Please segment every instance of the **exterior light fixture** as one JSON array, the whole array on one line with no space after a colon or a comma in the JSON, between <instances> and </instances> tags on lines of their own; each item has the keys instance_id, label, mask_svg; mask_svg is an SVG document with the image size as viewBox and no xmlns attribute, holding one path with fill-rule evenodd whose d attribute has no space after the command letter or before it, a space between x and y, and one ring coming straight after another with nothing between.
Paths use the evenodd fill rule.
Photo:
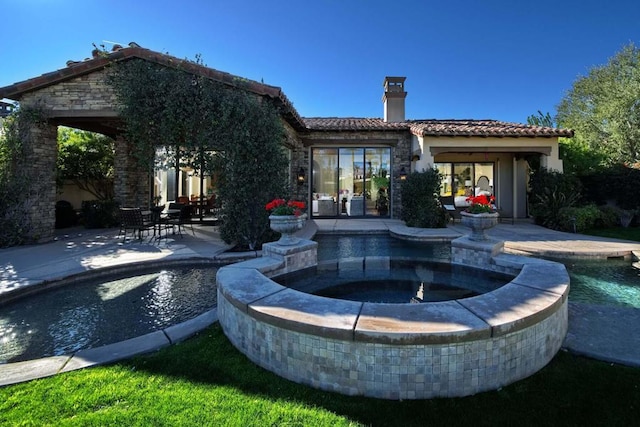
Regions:
<instances>
[{"instance_id":1,"label":"exterior light fixture","mask_svg":"<svg viewBox=\"0 0 640 427\"><path fill-rule=\"evenodd\" d=\"M301 167L298 172L297 177L297 181L298 185L304 185L306 176L304 168Z\"/></svg>"},{"instance_id":2,"label":"exterior light fixture","mask_svg":"<svg viewBox=\"0 0 640 427\"><path fill-rule=\"evenodd\" d=\"M406 173L405 167L402 167L399 174L399 179L402 180L406 180L407 176L407 171Z\"/></svg>"}]
</instances>

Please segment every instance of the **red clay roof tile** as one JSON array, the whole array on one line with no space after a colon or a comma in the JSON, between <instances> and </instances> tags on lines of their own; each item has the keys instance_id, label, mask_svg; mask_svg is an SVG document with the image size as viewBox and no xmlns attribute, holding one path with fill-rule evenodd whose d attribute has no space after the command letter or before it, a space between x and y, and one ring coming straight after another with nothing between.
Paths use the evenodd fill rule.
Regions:
<instances>
[{"instance_id":1,"label":"red clay roof tile","mask_svg":"<svg viewBox=\"0 0 640 427\"><path fill-rule=\"evenodd\" d=\"M385 123L381 118L340 118L330 117L328 118L303 118L307 128L312 131L391 131L406 130L418 136L455 136L506 137L573 137L573 130L528 125L516 123L511 123L492 120L457 120L453 119L441 120L434 119L424 120L408 120L403 122Z\"/></svg>"},{"instance_id":2,"label":"red clay roof tile","mask_svg":"<svg viewBox=\"0 0 640 427\"><path fill-rule=\"evenodd\" d=\"M186 71L261 95L276 99L282 106L285 119L297 130L302 131L408 131L419 136L543 137L573 137L573 130L534 126L490 120L409 120L402 122L385 122L379 118L339 118L335 117L317 118L302 118L279 87L271 86L210 68L190 61L142 48L132 42L131 47L122 48L109 52L104 52L84 61L68 61L65 68L4 87L0 88L0 98L19 99L25 93L104 68L112 61L121 61L134 58L138 58L173 67L179 66Z\"/></svg>"}]
</instances>

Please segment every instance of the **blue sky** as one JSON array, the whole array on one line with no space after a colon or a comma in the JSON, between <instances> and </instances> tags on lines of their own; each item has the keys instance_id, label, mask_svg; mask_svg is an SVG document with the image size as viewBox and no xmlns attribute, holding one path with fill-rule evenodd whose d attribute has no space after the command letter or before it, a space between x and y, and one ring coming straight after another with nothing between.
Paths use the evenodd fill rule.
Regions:
<instances>
[{"instance_id":1,"label":"blue sky","mask_svg":"<svg viewBox=\"0 0 640 427\"><path fill-rule=\"evenodd\" d=\"M406 76L406 118L468 118L526 122L527 116L539 110L555 114L556 106L578 76L587 74L590 68L604 63L630 41L640 46L640 0L538 0L534 2L506 0L413 1L405 0L158 0L150 1L119 0L0 0L3 34L0 44L0 87L65 67L65 61L89 58L93 43L111 48L106 41L126 44L133 40L143 47L193 60L199 53L207 66L282 88L303 117L382 117L382 83L385 76Z\"/></svg>"}]
</instances>

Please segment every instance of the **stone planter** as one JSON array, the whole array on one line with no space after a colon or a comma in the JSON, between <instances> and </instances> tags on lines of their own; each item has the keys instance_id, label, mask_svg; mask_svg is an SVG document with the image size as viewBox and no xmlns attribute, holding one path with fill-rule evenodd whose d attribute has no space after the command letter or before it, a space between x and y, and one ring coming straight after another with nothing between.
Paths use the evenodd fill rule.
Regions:
<instances>
[{"instance_id":1,"label":"stone planter","mask_svg":"<svg viewBox=\"0 0 640 427\"><path fill-rule=\"evenodd\" d=\"M306 213L299 216L289 215L269 215L270 224L270 228L275 231L281 233L281 238L276 243L280 245L287 246L296 244L300 239L292 235L297 231L302 229L305 223L307 217Z\"/></svg>"},{"instance_id":2,"label":"stone planter","mask_svg":"<svg viewBox=\"0 0 640 427\"><path fill-rule=\"evenodd\" d=\"M488 229L492 228L497 225L499 216L498 212L490 213L486 213L474 214L462 211L461 213L461 223L471 229L471 234L468 236L470 240L477 241L487 241L489 239L485 232Z\"/></svg>"}]
</instances>

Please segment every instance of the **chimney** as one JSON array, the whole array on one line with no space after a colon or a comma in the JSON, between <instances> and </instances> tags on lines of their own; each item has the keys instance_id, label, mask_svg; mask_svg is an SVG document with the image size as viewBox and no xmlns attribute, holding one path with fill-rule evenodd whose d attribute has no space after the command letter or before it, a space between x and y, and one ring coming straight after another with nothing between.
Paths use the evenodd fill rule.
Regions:
<instances>
[{"instance_id":1,"label":"chimney","mask_svg":"<svg viewBox=\"0 0 640 427\"><path fill-rule=\"evenodd\" d=\"M404 83L407 77L394 77L386 76L384 82L384 93L382 99L384 106L384 122L400 122L405 121L405 99L407 94L404 90Z\"/></svg>"}]
</instances>

